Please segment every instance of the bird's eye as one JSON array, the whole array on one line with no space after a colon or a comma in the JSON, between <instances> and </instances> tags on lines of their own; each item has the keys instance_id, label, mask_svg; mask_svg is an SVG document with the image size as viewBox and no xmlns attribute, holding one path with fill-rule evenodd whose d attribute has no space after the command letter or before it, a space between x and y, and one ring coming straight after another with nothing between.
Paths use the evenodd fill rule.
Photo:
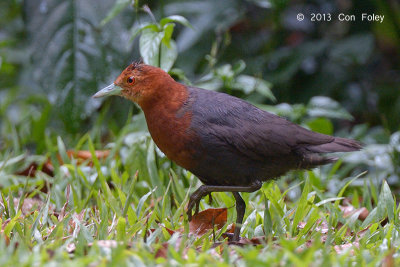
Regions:
<instances>
[{"instance_id":1,"label":"bird's eye","mask_svg":"<svg viewBox=\"0 0 400 267\"><path fill-rule=\"evenodd\" d=\"M135 81L134 77L129 77L127 80L128 83L131 84L135 82Z\"/></svg>"}]
</instances>

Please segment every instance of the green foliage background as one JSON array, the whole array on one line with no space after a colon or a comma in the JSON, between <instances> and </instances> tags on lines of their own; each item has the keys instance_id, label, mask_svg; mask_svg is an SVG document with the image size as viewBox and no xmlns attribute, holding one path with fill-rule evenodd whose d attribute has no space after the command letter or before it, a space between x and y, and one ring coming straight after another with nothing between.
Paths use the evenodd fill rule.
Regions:
<instances>
[{"instance_id":1,"label":"green foliage background","mask_svg":"<svg viewBox=\"0 0 400 267\"><path fill-rule=\"evenodd\" d=\"M334 1L171 1L118 1L115 5L109 1L44 1L34 0L22 2L16 0L1 2L1 79L0 88L2 95L16 90L19 98L25 99L33 95L45 96L52 108L49 117L54 127L73 134L87 130L92 122L100 103L91 99L90 95L113 80L122 68L132 61L140 58L137 39L133 40L137 29L153 19L139 8L148 3L157 20L170 15L180 15L186 17L194 28L177 24L173 33L173 46L177 46L179 54L175 67L180 69L191 81L195 81L224 64L246 63L244 73L260 77L271 83L278 102L305 103L313 96L322 95L334 98L355 116L355 122L367 123L372 126L383 125L391 131L398 131L400 109L399 88L399 53L400 39L399 4L395 1L356 1L346 4ZM384 23L361 21L361 13L375 13L385 15ZM332 22L310 22L310 13L332 13ZM339 13L354 14L358 17L355 22L341 22L336 18ZM250 96L253 101L260 103L272 103L258 94ZM125 103L121 109L116 109L117 105L111 105L114 114L123 114L128 107ZM297 22L296 14L302 12L307 16L303 22ZM225 84L218 89L229 91ZM243 97L243 92L232 92Z\"/></svg>"}]
</instances>

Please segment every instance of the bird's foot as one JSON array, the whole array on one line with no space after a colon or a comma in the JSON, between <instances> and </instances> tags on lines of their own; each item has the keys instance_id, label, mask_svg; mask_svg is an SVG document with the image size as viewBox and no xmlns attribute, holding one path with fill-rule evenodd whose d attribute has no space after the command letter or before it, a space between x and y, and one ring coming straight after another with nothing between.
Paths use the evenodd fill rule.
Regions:
<instances>
[{"instance_id":1,"label":"bird's foot","mask_svg":"<svg viewBox=\"0 0 400 267\"><path fill-rule=\"evenodd\" d=\"M198 214L199 210L199 205L202 198L203 197L208 194L208 193L202 185L200 188L193 193L190 197L187 209L187 212L188 220L191 221L192 217L192 211L195 206L195 212L193 215L194 215Z\"/></svg>"}]
</instances>

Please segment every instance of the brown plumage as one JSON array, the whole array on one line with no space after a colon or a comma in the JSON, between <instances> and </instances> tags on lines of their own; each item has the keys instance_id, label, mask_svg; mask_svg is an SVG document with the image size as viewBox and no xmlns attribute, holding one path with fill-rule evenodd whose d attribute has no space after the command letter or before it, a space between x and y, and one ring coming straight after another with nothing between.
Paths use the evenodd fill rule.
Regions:
<instances>
[{"instance_id":1,"label":"brown plumage","mask_svg":"<svg viewBox=\"0 0 400 267\"><path fill-rule=\"evenodd\" d=\"M189 220L192 214L191 210L195 205L197 213L199 203L202 197L209 193L225 191L232 192L236 200L238 213L237 222L240 226L236 228L233 240L238 240L245 207L245 203L238 192L252 192L259 189L263 181L281 176L288 171L296 169L308 169L333 162L337 159L323 156L319 153L346 152L362 149L358 141L315 133L290 122L288 120L259 109L245 101L229 95L188 86L175 82L167 73L158 68L142 64L131 64L121 74L112 85L98 92L94 97L117 94L137 103L143 109L151 136L159 148L172 160L197 176L204 184L191 197L188 207Z\"/></svg>"}]
</instances>

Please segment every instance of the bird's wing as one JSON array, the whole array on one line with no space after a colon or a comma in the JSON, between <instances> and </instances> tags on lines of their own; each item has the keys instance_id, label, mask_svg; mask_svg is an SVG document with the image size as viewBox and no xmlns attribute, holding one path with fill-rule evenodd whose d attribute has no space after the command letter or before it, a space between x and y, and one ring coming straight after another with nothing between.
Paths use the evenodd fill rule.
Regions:
<instances>
[{"instance_id":1,"label":"bird's wing","mask_svg":"<svg viewBox=\"0 0 400 267\"><path fill-rule=\"evenodd\" d=\"M191 106L192 112L192 128L201 139L203 143L210 142L206 145L215 146L221 145L228 146L248 157L255 159L264 159L270 157L283 157L303 147L312 147L332 142L336 138L313 132L294 124L283 118L261 110L250 104L240 99L224 94L212 92L196 88L197 90L191 90L191 94L193 99Z\"/></svg>"}]
</instances>

